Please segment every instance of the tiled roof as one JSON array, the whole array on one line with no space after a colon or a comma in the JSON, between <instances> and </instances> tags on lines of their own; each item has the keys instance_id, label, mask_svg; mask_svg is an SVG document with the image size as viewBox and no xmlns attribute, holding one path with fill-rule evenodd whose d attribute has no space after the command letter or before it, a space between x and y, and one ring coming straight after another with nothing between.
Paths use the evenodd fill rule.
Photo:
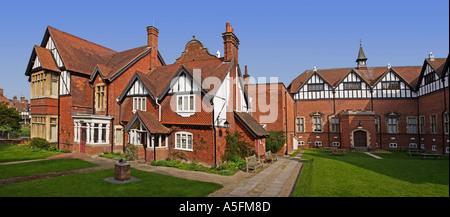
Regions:
<instances>
[{"instance_id":1,"label":"tiled roof","mask_svg":"<svg viewBox=\"0 0 450 217\"><path fill-rule=\"evenodd\" d=\"M128 124L124 130L128 132L131 128L131 127L135 122L136 120L140 120L141 122L150 133L155 134L169 134L170 130L165 127L159 122L157 118L154 114L150 112L146 112L137 110L135 114Z\"/></svg>"},{"instance_id":2,"label":"tiled roof","mask_svg":"<svg viewBox=\"0 0 450 217\"><path fill-rule=\"evenodd\" d=\"M389 71L386 67L367 67L362 68L345 68L323 69L317 69L317 74L319 75L332 86L334 87L349 73L353 70L355 72L365 81L370 85L373 86ZM391 68L398 74L409 84L414 87L417 83L422 67L420 66L400 66ZM315 72L312 70L306 70L291 82L289 89L290 93L296 93L300 88L311 76Z\"/></svg>"},{"instance_id":3,"label":"tiled roof","mask_svg":"<svg viewBox=\"0 0 450 217\"><path fill-rule=\"evenodd\" d=\"M95 67L99 63L105 63L111 59L112 55L118 53L115 51L110 49L88 41L59 30L52 27L48 26L47 30L52 38L63 61L65 68L68 70L85 74L90 75ZM45 43L40 46L44 47Z\"/></svg>"},{"instance_id":4,"label":"tiled roof","mask_svg":"<svg viewBox=\"0 0 450 217\"><path fill-rule=\"evenodd\" d=\"M258 137L264 137L269 135L269 134L253 117L249 114L245 112L240 112L234 111L235 116L242 124L246 126L246 128L250 130L252 133Z\"/></svg>"},{"instance_id":5,"label":"tiled roof","mask_svg":"<svg viewBox=\"0 0 450 217\"><path fill-rule=\"evenodd\" d=\"M448 58L434 58L434 60L432 61L429 59L424 60L429 64L438 75L439 77L442 74L443 70L443 68L447 59Z\"/></svg>"},{"instance_id":6,"label":"tiled roof","mask_svg":"<svg viewBox=\"0 0 450 217\"><path fill-rule=\"evenodd\" d=\"M160 96L168 86L172 80L182 68L188 73L195 79L194 74L194 69L201 69L201 81L196 81L201 84L205 78L213 76L218 78L222 81L228 71L233 64L233 62L223 62L223 58L214 58L214 59L194 61L175 64L163 66L159 66L152 70L148 72L148 83L150 84L147 88L156 96Z\"/></svg>"},{"instance_id":7,"label":"tiled roof","mask_svg":"<svg viewBox=\"0 0 450 217\"><path fill-rule=\"evenodd\" d=\"M56 65L56 64L52 55L51 51L45 48L41 47L35 45L34 48L35 51L37 56L39 57L39 60L43 69L51 70L52 71L58 72L60 71Z\"/></svg>"}]
</instances>

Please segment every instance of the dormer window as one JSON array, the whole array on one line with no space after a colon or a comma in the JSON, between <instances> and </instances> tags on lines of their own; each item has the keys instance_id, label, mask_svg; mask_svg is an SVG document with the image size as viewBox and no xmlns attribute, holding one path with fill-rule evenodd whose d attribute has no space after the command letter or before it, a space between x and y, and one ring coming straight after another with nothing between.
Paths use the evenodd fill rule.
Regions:
<instances>
[{"instance_id":1,"label":"dormer window","mask_svg":"<svg viewBox=\"0 0 450 217\"><path fill-rule=\"evenodd\" d=\"M188 95L177 95L177 113L182 116L184 117L188 117L193 114L195 113L195 96L192 94Z\"/></svg>"},{"instance_id":2,"label":"dormer window","mask_svg":"<svg viewBox=\"0 0 450 217\"><path fill-rule=\"evenodd\" d=\"M133 97L133 112L135 112L137 110L146 111L146 98L144 97Z\"/></svg>"}]
</instances>

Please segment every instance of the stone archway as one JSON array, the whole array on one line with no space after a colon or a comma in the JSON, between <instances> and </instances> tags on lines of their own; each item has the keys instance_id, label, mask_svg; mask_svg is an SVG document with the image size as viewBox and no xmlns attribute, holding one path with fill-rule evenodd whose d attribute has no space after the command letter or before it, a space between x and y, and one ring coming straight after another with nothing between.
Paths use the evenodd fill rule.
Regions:
<instances>
[{"instance_id":1,"label":"stone archway","mask_svg":"<svg viewBox=\"0 0 450 217\"><path fill-rule=\"evenodd\" d=\"M367 132L360 130L358 130L353 132L353 141L354 147L367 147Z\"/></svg>"},{"instance_id":2,"label":"stone archway","mask_svg":"<svg viewBox=\"0 0 450 217\"><path fill-rule=\"evenodd\" d=\"M350 135L351 139L351 147L354 148L369 148L370 146L370 132L362 128L358 128L351 131Z\"/></svg>"}]
</instances>

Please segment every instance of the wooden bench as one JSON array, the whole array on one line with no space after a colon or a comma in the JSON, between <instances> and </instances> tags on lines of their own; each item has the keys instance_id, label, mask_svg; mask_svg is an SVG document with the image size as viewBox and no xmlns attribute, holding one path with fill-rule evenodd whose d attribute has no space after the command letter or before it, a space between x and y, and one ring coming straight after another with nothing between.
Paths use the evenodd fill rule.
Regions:
<instances>
[{"instance_id":1,"label":"wooden bench","mask_svg":"<svg viewBox=\"0 0 450 217\"><path fill-rule=\"evenodd\" d=\"M253 155L245 158L247 167L246 166L247 170L247 173L249 169L252 169L254 172L258 167L263 166L263 164L258 162L255 155Z\"/></svg>"},{"instance_id":2,"label":"wooden bench","mask_svg":"<svg viewBox=\"0 0 450 217\"><path fill-rule=\"evenodd\" d=\"M418 156L426 151L424 150L408 150L408 154L411 156Z\"/></svg>"},{"instance_id":3,"label":"wooden bench","mask_svg":"<svg viewBox=\"0 0 450 217\"><path fill-rule=\"evenodd\" d=\"M343 149L335 149L332 151L332 155L341 154L342 156L346 154L345 153Z\"/></svg>"},{"instance_id":4,"label":"wooden bench","mask_svg":"<svg viewBox=\"0 0 450 217\"><path fill-rule=\"evenodd\" d=\"M277 160L277 157L273 155L272 154L270 150L266 152L265 153L265 161L268 162L268 161L272 162Z\"/></svg>"},{"instance_id":5,"label":"wooden bench","mask_svg":"<svg viewBox=\"0 0 450 217\"><path fill-rule=\"evenodd\" d=\"M438 154L422 153L420 153L420 157L423 159L430 159L428 158L437 159L442 159L442 155Z\"/></svg>"}]
</instances>

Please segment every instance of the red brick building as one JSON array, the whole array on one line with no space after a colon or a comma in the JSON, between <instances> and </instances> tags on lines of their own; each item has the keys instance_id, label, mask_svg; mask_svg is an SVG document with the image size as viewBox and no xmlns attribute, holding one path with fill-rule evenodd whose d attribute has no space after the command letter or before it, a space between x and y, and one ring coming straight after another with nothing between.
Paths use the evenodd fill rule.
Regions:
<instances>
[{"instance_id":1,"label":"red brick building","mask_svg":"<svg viewBox=\"0 0 450 217\"><path fill-rule=\"evenodd\" d=\"M431 54L424 62L422 66L406 66L368 67L366 63L367 59L360 46L356 68L317 69L307 70L292 81L288 88L294 99L295 133L297 146L306 148L335 147L351 150L417 148L448 155L449 151L449 90L448 86L449 72L449 58L436 58Z\"/></svg>"},{"instance_id":2,"label":"red brick building","mask_svg":"<svg viewBox=\"0 0 450 217\"><path fill-rule=\"evenodd\" d=\"M50 27L46 31L41 46L34 46L25 74L31 83L31 137L43 137L64 149L92 154L123 151L128 144L136 144L139 148L139 157L148 161L165 159L171 155L183 156L188 161L198 161L209 165L221 162L226 145L224 134L225 130L242 132L246 140L255 144L255 150L264 153L264 137L268 134L247 112L248 99L238 61L238 53L239 41L231 25L227 23L226 30L222 35L224 42L224 57L211 55L201 42L194 38L186 44L184 52L173 64L167 65L158 50L159 29L151 26L147 27L147 45L119 52L104 47Z\"/></svg>"},{"instance_id":3,"label":"red brick building","mask_svg":"<svg viewBox=\"0 0 450 217\"><path fill-rule=\"evenodd\" d=\"M40 46L34 46L25 74L31 83L31 136L45 138L60 148L92 154L99 154L103 152L123 152L128 144L136 144L139 148L139 158L149 161L166 159L171 156L180 156L189 161L197 161L210 165L221 162L226 147L225 132L241 132L247 142L252 143L259 156L264 154L267 130L282 130L286 132L287 142L281 153L291 152L297 148L336 147L352 150L418 148L443 154L449 153L449 99L449 58L435 58L431 55L419 66L405 66L367 67L367 60L360 46L356 68L318 69L306 70L291 82L287 88L281 83L251 84L247 69L242 74L238 58L239 40L228 22L222 35L224 46L224 56L210 54L200 41L194 38L187 43L180 57L172 64L167 65L158 50L159 29L151 26L146 30L147 44L139 47L120 52L109 49L51 27L47 28Z\"/></svg>"}]
</instances>

